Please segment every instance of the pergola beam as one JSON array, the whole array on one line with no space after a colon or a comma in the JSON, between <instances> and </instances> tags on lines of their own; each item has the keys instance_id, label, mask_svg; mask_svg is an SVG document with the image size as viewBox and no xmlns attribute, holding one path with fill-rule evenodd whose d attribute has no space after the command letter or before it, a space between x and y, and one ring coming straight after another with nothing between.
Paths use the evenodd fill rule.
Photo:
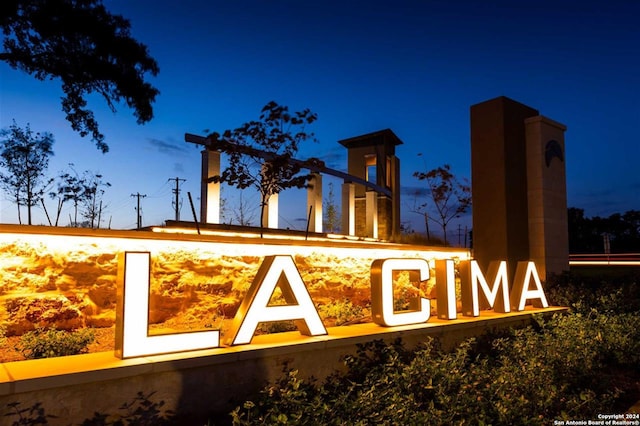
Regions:
<instances>
[{"instance_id":1,"label":"pergola beam","mask_svg":"<svg viewBox=\"0 0 640 426\"><path fill-rule=\"evenodd\" d=\"M294 164L313 172L326 174L343 179L344 183L353 183L362 185L378 193L391 197L391 190L385 187L380 186L353 175L337 170L325 166L324 162L317 160L316 161L302 160L291 158L290 161ZM185 134L185 141L203 146L210 150L217 151L221 151L222 146L216 146L216 142L212 138L186 133ZM237 146L241 152L268 160L276 158L277 154L272 153L251 147L243 146Z\"/></svg>"}]
</instances>

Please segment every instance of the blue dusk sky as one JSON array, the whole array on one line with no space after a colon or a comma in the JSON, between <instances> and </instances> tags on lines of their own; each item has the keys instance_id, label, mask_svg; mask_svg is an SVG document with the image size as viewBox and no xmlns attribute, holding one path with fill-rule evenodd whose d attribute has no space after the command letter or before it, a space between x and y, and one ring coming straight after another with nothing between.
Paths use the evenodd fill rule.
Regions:
<instances>
[{"instance_id":1,"label":"blue dusk sky","mask_svg":"<svg viewBox=\"0 0 640 426\"><path fill-rule=\"evenodd\" d=\"M113 185L105 192L106 209L101 227L134 228L136 224L136 192L147 196L141 200L143 225L157 225L174 218L172 190L176 176L181 179L182 219L191 220L186 191L192 194L197 207L200 188L200 148L183 140L185 132L199 134L233 128L258 117L262 106L273 99L295 111L308 107L319 115L311 128L319 142L301 148L299 158L320 157L331 167L346 171L346 150L336 141L390 127L404 143L396 151L401 163L401 182L406 194L422 184L411 175L449 163L456 176L470 178L469 106L503 95L539 110L541 114L565 125L568 206L583 208L587 216L603 216L640 208L640 186L638 129L640 114L640 2L632 0L592 1L364 1L155 1L104 0L108 9L131 20L133 37L146 44L161 68L158 77L149 79L161 92L155 104L155 117L149 124L138 126L131 112L122 104L114 115L99 96L91 97L89 105L96 114L111 151L103 155L91 142L73 133L60 108L60 81L41 82L0 62L0 127L6 128L15 120L20 127L30 123L32 130L52 132L56 140L48 172L52 176L72 162L78 171L87 169L101 173ZM280 227L304 229L304 192L292 190L281 194ZM412 221L414 231L424 232L420 216L408 212L413 198L403 195L403 220ZM0 223L17 223L16 207L4 198L0 205ZM224 188L228 208L237 204L236 189ZM252 204L257 224L258 195L246 192L244 200ZM36 213L36 223L47 223L41 208ZM468 216L449 226L471 225ZM339 195L339 181L333 189Z\"/></svg>"}]
</instances>

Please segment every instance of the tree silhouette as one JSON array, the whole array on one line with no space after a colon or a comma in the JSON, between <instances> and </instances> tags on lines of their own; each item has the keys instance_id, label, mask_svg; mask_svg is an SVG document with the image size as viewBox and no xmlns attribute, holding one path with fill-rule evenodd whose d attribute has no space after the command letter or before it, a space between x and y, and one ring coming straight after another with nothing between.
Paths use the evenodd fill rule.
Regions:
<instances>
[{"instance_id":1,"label":"tree silhouette","mask_svg":"<svg viewBox=\"0 0 640 426\"><path fill-rule=\"evenodd\" d=\"M64 204L69 201L74 201L74 220L71 222L77 222L77 216L78 206L82 192L82 186L80 177L74 168L73 163L69 163L69 171L61 171L54 179L56 186L54 191L49 192L49 196L57 201L54 226L58 226L60 217Z\"/></svg>"},{"instance_id":2,"label":"tree silhouette","mask_svg":"<svg viewBox=\"0 0 640 426\"><path fill-rule=\"evenodd\" d=\"M75 169L73 163L70 163L68 170L61 171L55 179L56 187L54 191L49 192L50 198L57 200L56 214L54 226L58 226L60 217L64 204L70 201L73 202L74 212L70 220L69 226L76 227L86 226L87 227L99 227L100 223L99 218L104 208L101 204L101 199L104 194L104 188L112 186L109 182L104 182L101 174L86 170L80 175ZM78 212L86 220L82 222L78 221Z\"/></svg>"},{"instance_id":3,"label":"tree silhouette","mask_svg":"<svg viewBox=\"0 0 640 426\"><path fill-rule=\"evenodd\" d=\"M597 216L589 218L585 216L584 209L570 207L568 211L569 250L571 254L600 253L604 252L603 239L604 234L609 236L611 253L637 253L640 249L640 210L629 210L623 214L615 213L606 218Z\"/></svg>"},{"instance_id":4,"label":"tree silhouette","mask_svg":"<svg viewBox=\"0 0 640 426\"><path fill-rule=\"evenodd\" d=\"M227 130L220 134L215 132L208 136L211 140L210 147L226 153L229 157L228 166L218 175L209 179L214 182L223 182L241 189L255 187L261 195L261 204L260 225L262 230L264 210L271 196L289 188L306 188L312 175L300 173L305 164L293 159L301 143L308 140L315 141L314 134L305 132L305 126L312 123L317 119L317 115L308 109L290 114L288 108L272 101L263 107L258 121L250 121L233 130ZM307 162L313 162L318 160L311 159Z\"/></svg>"},{"instance_id":5,"label":"tree silhouette","mask_svg":"<svg viewBox=\"0 0 640 426\"><path fill-rule=\"evenodd\" d=\"M255 209L250 209L248 202L244 199L242 190L240 191L237 205L233 210L233 215L239 226L250 226L254 219L255 214Z\"/></svg>"},{"instance_id":6,"label":"tree silhouette","mask_svg":"<svg viewBox=\"0 0 640 426\"><path fill-rule=\"evenodd\" d=\"M105 188L109 188L111 184L103 180L103 175L89 171L83 172L82 182L81 213L85 221L82 225L92 228L99 228L103 210L107 207L102 205L102 198L105 192Z\"/></svg>"},{"instance_id":7,"label":"tree silhouette","mask_svg":"<svg viewBox=\"0 0 640 426\"><path fill-rule=\"evenodd\" d=\"M416 214L420 215L424 221L427 240L431 240L430 230L429 223L429 213L428 208L429 204L426 202L419 202L422 197L422 192L421 188L414 191L413 196L413 204L408 206L409 211Z\"/></svg>"},{"instance_id":8,"label":"tree silhouette","mask_svg":"<svg viewBox=\"0 0 640 426\"><path fill-rule=\"evenodd\" d=\"M86 108L86 96L95 93L102 96L111 110L115 112L115 104L123 102L133 110L139 124L147 122L153 118L152 104L160 91L144 80L146 72L156 76L160 69L155 60L148 55L147 47L130 37L130 22L121 16L109 13L99 0L4 0L0 8L0 24L4 37L0 58L13 68L34 76L37 80L60 79L65 96L62 99L62 109L73 130L84 137L90 134L97 147L104 153L109 150L92 111Z\"/></svg>"},{"instance_id":9,"label":"tree silhouette","mask_svg":"<svg viewBox=\"0 0 640 426\"><path fill-rule=\"evenodd\" d=\"M53 153L52 146L55 138L49 133L33 133L28 123L23 130L14 122L10 127L0 132L0 164L8 173L0 173L0 185L11 198L18 208L18 221L22 225L21 206L25 206L27 210L27 224L32 225L32 208L41 201L48 185L53 181L45 179L45 173L48 166L49 158Z\"/></svg>"},{"instance_id":10,"label":"tree silhouette","mask_svg":"<svg viewBox=\"0 0 640 426\"><path fill-rule=\"evenodd\" d=\"M432 201L437 215L432 215L427 217L442 226L445 245L447 244L447 226L452 219L458 217L469 209L471 205L471 190L470 186L457 180L455 176L451 173L449 164L447 164L427 172L414 172L413 176L427 184L428 194Z\"/></svg>"},{"instance_id":11,"label":"tree silhouette","mask_svg":"<svg viewBox=\"0 0 640 426\"><path fill-rule=\"evenodd\" d=\"M327 197L324 201L324 227L326 232L330 232L332 233L339 232L341 226L340 221L340 214L336 205L332 182L328 183L329 189Z\"/></svg>"}]
</instances>

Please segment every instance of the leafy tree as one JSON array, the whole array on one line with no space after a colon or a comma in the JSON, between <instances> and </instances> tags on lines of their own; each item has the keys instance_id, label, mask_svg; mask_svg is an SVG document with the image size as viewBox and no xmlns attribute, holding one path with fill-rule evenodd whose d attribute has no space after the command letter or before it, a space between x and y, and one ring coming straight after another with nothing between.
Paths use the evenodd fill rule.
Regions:
<instances>
[{"instance_id":1,"label":"leafy tree","mask_svg":"<svg viewBox=\"0 0 640 426\"><path fill-rule=\"evenodd\" d=\"M605 218L597 216L590 218L586 217L583 209L573 208L568 208L569 249L572 254L589 253L602 253L604 249L603 235L609 235L611 253L637 252L640 248L640 210L631 210L622 214L616 213Z\"/></svg>"},{"instance_id":2,"label":"leafy tree","mask_svg":"<svg viewBox=\"0 0 640 426\"><path fill-rule=\"evenodd\" d=\"M428 195L432 202L436 212L436 216L432 215L428 217L441 226L443 231L445 246L447 243L447 227L450 221L455 218L468 211L471 205L471 189L468 184L460 182L450 171L450 165L446 164L442 166L427 172L414 172L413 176L422 181L426 182L428 191ZM426 209L426 202L424 205Z\"/></svg>"},{"instance_id":3,"label":"leafy tree","mask_svg":"<svg viewBox=\"0 0 640 426\"><path fill-rule=\"evenodd\" d=\"M27 224L32 225L32 208L41 201L51 180L45 179L45 173L48 166L49 158L53 153L52 147L55 140L50 133L32 133L29 124L23 129L14 122L10 127L0 132L0 164L8 173L0 173L0 185L10 197L17 206L19 223L22 224L21 211L21 206L25 206L27 210Z\"/></svg>"},{"instance_id":4,"label":"leafy tree","mask_svg":"<svg viewBox=\"0 0 640 426\"><path fill-rule=\"evenodd\" d=\"M569 244L569 249L570 253L593 253L591 246L592 247L596 243L602 244L602 237L600 236L594 241L591 228L589 223L589 219L584 216L584 209L580 209L572 207L568 209L568 222Z\"/></svg>"},{"instance_id":5,"label":"leafy tree","mask_svg":"<svg viewBox=\"0 0 640 426\"><path fill-rule=\"evenodd\" d=\"M74 207L74 218L71 223L77 223L78 206L82 198L83 192L83 184L82 179L74 168L74 166L71 162L69 165L69 171L61 171L55 179L56 183L55 191L51 191L49 194L50 198L57 200L56 213L54 226L58 226L60 217L64 204L69 201L73 201Z\"/></svg>"},{"instance_id":6,"label":"leafy tree","mask_svg":"<svg viewBox=\"0 0 640 426\"><path fill-rule=\"evenodd\" d=\"M107 11L100 0L4 0L0 8L0 24L4 37L0 58L13 68L34 76L37 80L61 79L63 93L62 109L73 129L83 137L90 134L97 147L104 153L109 150L92 111L86 108L86 96L96 93L102 96L111 110L115 112L115 104L123 102L133 110L139 124L147 122L153 118L152 104L160 91L144 80L145 74L157 75L159 68L155 60L149 56L147 47L130 36L130 22L120 15L114 15Z\"/></svg>"},{"instance_id":7,"label":"leafy tree","mask_svg":"<svg viewBox=\"0 0 640 426\"><path fill-rule=\"evenodd\" d=\"M233 209L233 215L235 219L240 226L250 226L254 219L255 213L254 215L255 209L250 209L247 200L244 199L243 195L243 191L240 191L239 196L238 203L235 209Z\"/></svg>"},{"instance_id":8,"label":"leafy tree","mask_svg":"<svg viewBox=\"0 0 640 426\"><path fill-rule=\"evenodd\" d=\"M421 215L424 221L427 240L431 240L430 230L429 223L429 219L428 202L420 202L419 200L421 197L421 189L417 189L413 195L413 204L409 206L409 211L416 214Z\"/></svg>"},{"instance_id":9,"label":"leafy tree","mask_svg":"<svg viewBox=\"0 0 640 426\"><path fill-rule=\"evenodd\" d=\"M100 226L102 212L105 208L102 202L102 198L105 192L105 188L112 186L109 182L104 181L102 175L98 173L94 173L89 171L85 171L82 178L82 183L83 189L81 201L81 205L82 209L81 214L86 221L85 223L87 227L94 228L99 228Z\"/></svg>"},{"instance_id":10,"label":"leafy tree","mask_svg":"<svg viewBox=\"0 0 640 426\"><path fill-rule=\"evenodd\" d=\"M101 199L104 194L104 188L112 186L109 182L104 182L101 174L86 170L80 175L75 169L73 163L69 163L69 170L61 171L56 178L56 190L49 193L50 198L57 200L55 226L58 226L60 217L64 204L71 201L74 209L73 217L70 216L70 226L75 227L80 227L84 226L93 228L95 226L99 227L100 222L99 218L104 209L101 203ZM85 220L81 222L77 221L79 212Z\"/></svg>"},{"instance_id":11,"label":"leafy tree","mask_svg":"<svg viewBox=\"0 0 640 426\"><path fill-rule=\"evenodd\" d=\"M640 249L640 210L629 210L623 214L621 219L625 226L620 235L619 240L624 250L630 252L638 252Z\"/></svg>"},{"instance_id":12,"label":"leafy tree","mask_svg":"<svg viewBox=\"0 0 640 426\"><path fill-rule=\"evenodd\" d=\"M220 213L223 223L233 224L235 220L239 226L251 226L251 224L255 218L255 208L251 208L248 201L243 196L243 191L239 191L237 203L231 204L231 201L225 197L221 195L220 199ZM221 189L221 193L222 195L222 187Z\"/></svg>"},{"instance_id":13,"label":"leafy tree","mask_svg":"<svg viewBox=\"0 0 640 426\"><path fill-rule=\"evenodd\" d=\"M294 159L300 144L308 140L315 141L314 134L305 132L305 126L312 123L317 119L317 115L308 109L290 114L288 107L272 101L263 107L258 121L250 121L233 130L227 130L220 134L215 132L210 135L211 143L209 147L226 153L229 157L229 165L218 175L209 179L214 182L223 182L241 189L255 187L261 195L261 229L264 210L271 196L289 188L302 188L307 186L312 175L300 173L305 164ZM308 162L319 161L311 158Z\"/></svg>"}]
</instances>

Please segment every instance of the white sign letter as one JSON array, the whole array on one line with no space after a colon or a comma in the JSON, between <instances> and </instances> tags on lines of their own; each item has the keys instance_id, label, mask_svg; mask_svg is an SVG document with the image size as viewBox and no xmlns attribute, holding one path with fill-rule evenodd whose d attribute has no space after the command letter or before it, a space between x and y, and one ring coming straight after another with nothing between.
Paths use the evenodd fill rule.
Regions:
<instances>
[{"instance_id":1,"label":"white sign letter","mask_svg":"<svg viewBox=\"0 0 640 426\"><path fill-rule=\"evenodd\" d=\"M230 332L231 336L228 341L233 345L246 344L250 343L257 327L260 322L294 320L297 327L303 335L325 335L327 332L314 305L291 256L286 254L277 256L267 256L261 265L256 276L235 317ZM278 284L288 305L276 306L269 306L269 302L274 291Z\"/></svg>"},{"instance_id":2,"label":"white sign letter","mask_svg":"<svg viewBox=\"0 0 640 426\"><path fill-rule=\"evenodd\" d=\"M425 298L416 298L411 301L412 309L399 313L394 313L393 276L394 271L407 271L418 270L421 282L429 279L429 266L427 260L419 259L379 259L374 261L371 268L372 304L372 319L377 324L385 326L397 326L424 323L430 318L430 300Z\"/></svg>"},{"instance_id":3,"label":"white sign letter","mask_svg":"<svg viewBox=\"0 0 640 426\"><path fill-rule=\"evenodd\" d=\"M150 336L148 330L149 293L150 287L150 252L126 252L120 255L118 266L118 291L116 333L116 354L120 359L186 351L209 349L219 347L219 330Z\"/></svg>"},{"instance_id":4,"label":"white sign letter","mask_svg":"<svg viewBox=\"0 0 640 426\"><path fill-rule=\"evenodd\" d=\"M441 260L440 258L435 261L436 265L436 283L437 305L437 312L438 318L452 320L457 318L457 304L455 290L455 265L452 259Z\"/></svg>"},{"instance_id":5,"label":"white sign letter","mask_svg":"<svg viewBox=\"0 0 640 426\"><path fill-rule=\"evenodd\" d=\"M493 308L496 312L505 313L510 312L509 300L509 290L507 272L507 261L496 262L491 262L489 266L488 277L494 279L492 288L489 287L486 279L475 260L461 262L461 292L463 315L477 317L480 309ZM483 299L479 299L478 286L482 289ZM498 291L502 288L502 297L498 301Z\"/></svg>"},{"instance_id":6,"label":"white sign letter","mask_svg":"<svg viewBox=\"0 0 640 426\"><path fill-rule=\"evenodd\" d=\"M526 262L518 262L517 266L513 291L511 297L511 304L514 310L519 311L523 311L527 300L533 299L532 305L537 308L546 308L549 306L534 262L530 261ZM536 288L533 290L529 289L530 285L532 278Z\"/></svg>"}]
</instances>

